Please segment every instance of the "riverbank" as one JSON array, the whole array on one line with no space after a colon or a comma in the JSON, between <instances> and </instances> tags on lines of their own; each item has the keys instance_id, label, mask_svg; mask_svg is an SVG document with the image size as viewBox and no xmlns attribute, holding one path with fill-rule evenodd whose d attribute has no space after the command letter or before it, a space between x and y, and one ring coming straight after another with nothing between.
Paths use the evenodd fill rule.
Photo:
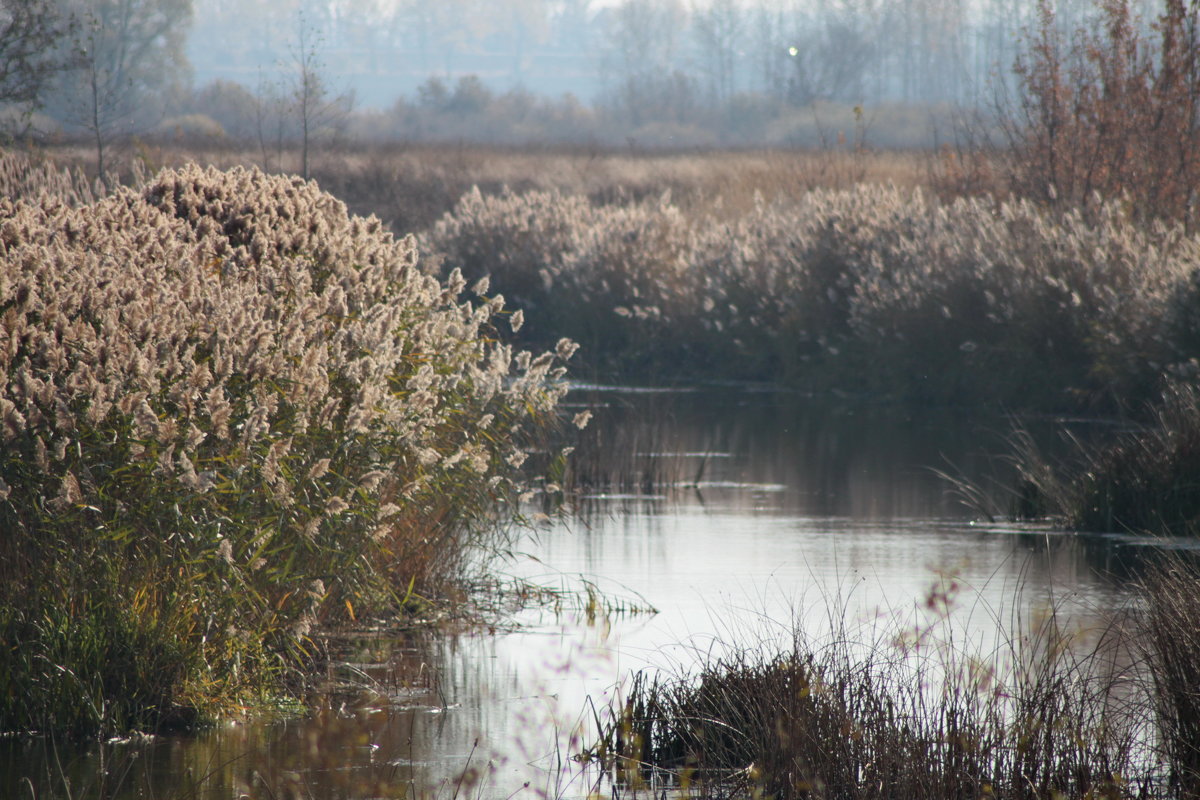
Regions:
<instances>
[{"instance_id":1,"label":"riverbank","mask_svg":"<svg viewBox=\"0 0 1200 800\"><path fill-rule=\"evenodd\" d=\"M1041 525L977 524L926 465L951 462L981 482L1000 461L1004 417L898 416L877 408L824 403L786 392L648 392L617 388L574 390L563 400L570 413L584 404L595 410L576 455L594 439L613 452L625 447L639 474L657 462L656 474L680 477L647 493L620 480L624 459L607 483L597 471L577 515L553 516L495 567L519 581L571 590L587 575L607 598L635 598L659 613L623 615L621 608L537 604L487 627L453 625L404 637L383 629L340 640L325 688L301 717L265 715L184 735L59 749L58 757L15 738L0 748L0 793L21 796L17 776L32 776L39 797L64 794L63 772L71 778L72 796L91 796L80 787L106 783L114 800L145 796L189 798L301 794L354 797L439 796L582 798L590 797L595 770L569 757L593 742L591 720L630 672L648 664L667 670L692 664L716 650L787 638L793 622L818 641L830 626L830 598L848 598L845 618L855 625L885 629L887 619L924 619L929 585L943 574L955 577L963 589L951 610L955 635L988 640L1010 614L1036 613L1047 590L1066 600L1074 622L1085 625L1128 602L1131 580L1105 572L1148 553L1143 541L1061 534ZM1002 610L1003 620L979 612L985 608ZM1030 587L1018 599L1014 586Z\"/></svg>"}]
</instances>

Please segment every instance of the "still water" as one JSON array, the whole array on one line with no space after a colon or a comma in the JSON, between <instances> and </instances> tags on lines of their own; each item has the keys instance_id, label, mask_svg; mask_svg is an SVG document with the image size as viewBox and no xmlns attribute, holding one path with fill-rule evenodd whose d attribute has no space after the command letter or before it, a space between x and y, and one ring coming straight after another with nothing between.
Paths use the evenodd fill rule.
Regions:
<instances>
[{"instance_id":1,"label":"still water","mask_svg":"<svg viewBox=\"0 0 1200 800\"><path fill-rule=\"evenodd\" d=\"M554 589L558 601L525 609L493 629L430 633L404 639L365 638L344 644L344 662L332 676L339 687L308 716L230 724L196 734L65 750L41 741L3 743L0 753L0 797L226 798L249 797L367 798L419 794L443 797L585 797L598 778L573 760L632 670L657 669L674 675L736 646L787 647L797 630L817 645L835 629L875 647L893 647L919 633L926 645L987 653L1022 623L1052 607L1082 630L1129 602L1124 583L1143 546L1123 537L1079 537L989 520L987 512L1003 509L1010 477L1004 458L1010 421L911 413L755 391L640 391L584 385L571 393L571 403L597 412L575 459L580 493L573 513L546 521L498 566L508 578ZM949 473L988 490L991 506L968 507L941 473ZM1036 422L1039 437L1051 441L1056 421Z\"/></svg>"}]
</instances>

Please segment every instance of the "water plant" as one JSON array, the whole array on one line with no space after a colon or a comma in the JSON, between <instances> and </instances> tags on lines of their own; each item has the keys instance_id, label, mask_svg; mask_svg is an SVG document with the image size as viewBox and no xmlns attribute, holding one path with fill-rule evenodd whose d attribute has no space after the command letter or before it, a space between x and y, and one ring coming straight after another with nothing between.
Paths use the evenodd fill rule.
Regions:
<instances>
[{"instance_id":1,"label":"water plant","mask_svg":"<svg viewBox=\"0 0 1200 800\"><path fill-rule=\"evenodd\" d=\"M843 624L826 643L812 642L798 629L788 650L743 645L726 655L704 659L695 671L635 675L585 758L596 760L614 782L614 792L677 791L692 797L858 798L911 797L1083 798L1184 796L1173 760L1192 758L1189 739L1161 739L1155 709L1167 706L1177 724L1165 726L1170 738L1187 731L1188 708L1175 703L1164 683L1180 689L1195 676L1194 667L1158 648L1165 639L1141 639L1128 619L1112 618L1095 629L1070 626L1056 602L1027 618L992 651L967 649L949 632L940 640L925 628L918 637L857 634ZM1194 627L1195 616L1175 615L1168 583L1152 583L1151 596L1168 606L1155 613L1167 637ZM1179 673L1152 683L1140 666L1142 658L1163 656Z\"/></svg>"},{"instance_id":2,"label":"water plant","mask_svg":"<svg viewBox=\"0 0 1200 800\"><path fill-rule=\"evenodd\" d=\"M32 200L0 199L0 306L2 310L0 506L0 731L37 730L86 735L186 724L277 690L319 651L318 626L401 612L444 594L505 527L520 494L534 490L518 469L527 451L545 447L545 432L554 426L568 344L541 354L518 352L498 339L492 321L505 303L479 283L470 297L459 272L440 282L418 271L415 242L394 239L377 220L350 217L344 205L309 182L239 169L223 172L192 167L163 172L145 185L73 207L48 193Z\"/></svg>"},{"instance_id":3,"label":"water plant","mask_svg":"<svg viewBox=\"0 0 1200 800\"><path fill-rule=\"evenodd\" d=\"M1016 517L1051 517L1070 530L1107 533L1112 532L1191 537L1200 533L1200 428L1200 390L1188 382L1172 382L1146 412L1146 422L1090 443L1072 438L1072 452L1066 457L1051 460L1028 434L1018 431L1014 440L1019 444L1014 459L1020 473L1020 495L1013 511Z\"/></svg>"}]
</instances>

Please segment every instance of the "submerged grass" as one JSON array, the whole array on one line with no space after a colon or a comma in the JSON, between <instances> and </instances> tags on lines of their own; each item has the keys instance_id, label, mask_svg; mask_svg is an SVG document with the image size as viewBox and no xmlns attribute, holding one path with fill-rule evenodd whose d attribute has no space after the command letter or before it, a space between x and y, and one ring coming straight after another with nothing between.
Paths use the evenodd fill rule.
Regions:
<instances>
[{"instance_id":1,"label":"submerged grass","mask_svg":"<svg viewBox=\"0 0 1200 800\"><path fill-rule=\"evenodd\" d=\"M842 632L826 645L813 644L797 630L790 650L749 647L704 663L693 674L637 674L586 758L598 761L613 781L615 793L678 791L693 797L853 798L1073 798L1194 797L1198 786L1195 687L1200 684L1200 571L1178 558L1155 566L1140 586L1147 602L1089 632L1069 629L1055 606L1027 620L992 652L967 651L958 646L925 647L900 647L896 638L867 639Z\"/></svg>"}]
</instances>

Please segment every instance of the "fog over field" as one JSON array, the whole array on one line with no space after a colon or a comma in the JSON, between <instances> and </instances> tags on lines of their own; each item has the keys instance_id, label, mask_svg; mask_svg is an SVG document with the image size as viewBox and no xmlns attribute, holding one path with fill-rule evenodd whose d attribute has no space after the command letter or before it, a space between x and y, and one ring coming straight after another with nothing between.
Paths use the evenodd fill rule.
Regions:
<instances>
[{"instance_id":1,"label":"fog over field","mask_svg":"<svg viewBox=\"0 0 1200 800\"><path fill-rule=\"evenodd\" d=\"M1020 56L1044 21L1069 38L1103 26L1103 12L1092 0L1039 3L1016 0L642 0L445 0L5 0L0 6L0 55L25 69L1 74L0 102L23 114L8 114L38 134L110 139L161 136L245 142L310 138L400 141L580 142L680 146L825 146L926 147L949 139L956 114L994 111L1018 82ZM1159 0L1128 3L1136 29L1149 33L1161 11Z\"/></svg>"},{"instance_id":2,"label":"fog over field","mask_svg":"<svg viewBox=\"0 0 1200 800\"><path fill-rule=\"evenodd\" d=\"M1036 4L1011 0L836 0L827 4L786 0L714 0L706 3L677 0L496 0L333 2L298 0L280 3L195 0L195 18L187 50L198 84L221 78L251 84L289 58L299 19L321 37L326 60L365 106L387 108L400 94L412 95L432 76L451 82L465 75L476 75L493 91L523 90L554 97L568 92L586 103L661 80L684 84L698 102L723 101L743 92L803 103L818 99L852 102L947 102L975 99L999 66L1010 67L1022 27L1034 18ZM1065 25L1076 25L1086 14L1084 2L1066 2L1059 12Z\"/></svg>"}]
</instances>

